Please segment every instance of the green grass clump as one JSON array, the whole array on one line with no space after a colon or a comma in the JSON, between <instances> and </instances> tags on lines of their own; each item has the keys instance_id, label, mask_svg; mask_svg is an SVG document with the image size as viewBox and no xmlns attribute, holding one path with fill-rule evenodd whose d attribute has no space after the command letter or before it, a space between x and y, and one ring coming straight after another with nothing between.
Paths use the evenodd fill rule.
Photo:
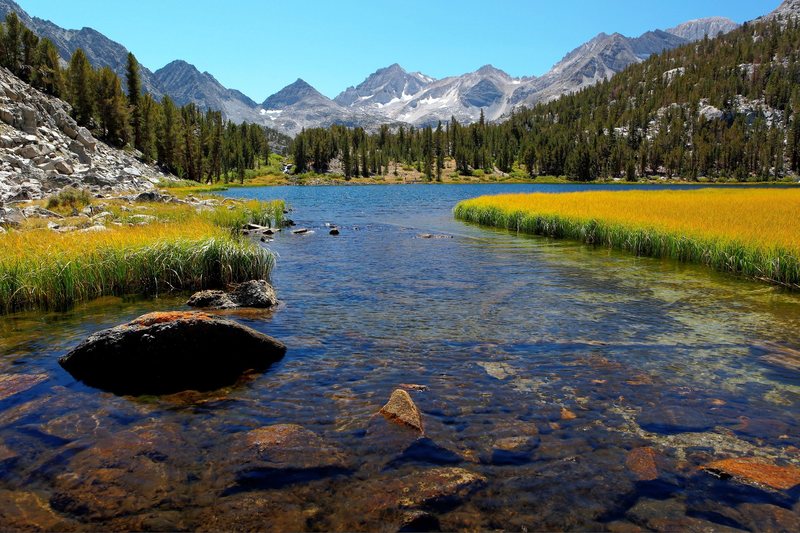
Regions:
<instances>
[{"instance_id":1,"label":"green grass clump","mask_svg":"<svg viewBox=\"0 0 800 533\"><path fill-rule=\"evenodd\" d=\"M249 201L236 206L232 209L216 209L207 213L207 215L214 224L218 226L227 228L238 232L246 224L250 223L270 227L280 227L283 220L283 213L285 205L284 201L273 201L269 202L257 201Z\"/></svg>"},{"instance_id":2,"label":"green grass clump","mask_svg":"<svg viewBox=\"0 0 800 533\"><path fill-rule=\"evenodd\" d=\"M86 255L58 254L49 257L47 261L21 261L2 265L0 276L0 310L7 312L33 308L64 310L78 302L102 296L131 294L152 295L174 290L198 290L250 279L267 279L274 263L273 255L267 250L247 242L223 237L211 237L199 240L181 239L169 241L157 241L147 245L132 247L106 247Z\"/></svg>"},{"instance_id":3,"label":"green grass clump","mask_svg":"<svg viewBox=\"0 0 800 533\"><path fill-rule=\"evenodd\" d=\"M48 198L46 206L49 210L62 209L80 209L90 204L92 200L91 194L87 190L72 188L65 188L55 195Z\"/></svg>"}]
</instances>

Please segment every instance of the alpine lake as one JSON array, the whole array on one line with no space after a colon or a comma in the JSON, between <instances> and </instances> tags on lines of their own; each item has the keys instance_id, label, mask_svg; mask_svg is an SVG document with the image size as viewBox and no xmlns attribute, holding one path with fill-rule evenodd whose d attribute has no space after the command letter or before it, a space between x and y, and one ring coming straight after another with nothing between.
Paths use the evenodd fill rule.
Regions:
<instances>
[{"instance_id":1,"label":"alpine lake","mask_svg":"<svg viewBox=\"0 0 800 533\"><path fill-rule=\"evenodd\" d=\"M288 353L264 373L224 390L141 397L119 396L85 386L62 369L56 360L90 334L156 310L186 309L187 293L151 298L103 298L63 312L25 312L0 317L0 377L6 385L0 399L0 530L335 530L729 530L800 530L800 489L777 489L707 472L702 466L721 459L748 457L783 466L800 463L800 367L788 368L777 354L793 354L800 346L800 292L716 273L702 267L639 257L578 243L517 234L465 224L453 219L452 208L463 199L491 193L582 190L580 185L415 185L397 186L243 188L224 192L227 196L286 200L296 225L312 231L299 236L285 230L265 244L278 255L271 280L282 304L270 311L225 311L224 315L285 342ZM255 474L242 475L244 434L263 427L278 428L272 463ZM422 414L424 435L388 421L378 412L397 388L407 389ZM331 236L325 223L337 225L341 235Z\"/></svg>"}]
</instances>

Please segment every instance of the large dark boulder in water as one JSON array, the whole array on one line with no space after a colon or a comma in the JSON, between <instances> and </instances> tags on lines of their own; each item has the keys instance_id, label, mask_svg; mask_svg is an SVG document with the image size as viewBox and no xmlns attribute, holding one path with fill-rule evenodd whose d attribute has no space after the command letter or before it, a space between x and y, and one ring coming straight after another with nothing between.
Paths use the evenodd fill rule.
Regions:
<instances>
[{"instance_id":1,"label":"large dark boulder in water","mask_svg":"<svg viewBox=\"0 0 800 533\"><path fill-rule=\"evenodd\" d=\"M229 320L197 312L158 312L144 315L126 324L95 333L59 360L61 366L76 378L91 386L119 394L165 394L188 390L209 391L233 384L245 373L251 371L262 372L285 354L286 346L275 339Z\"/></svg>"}]
</instances>

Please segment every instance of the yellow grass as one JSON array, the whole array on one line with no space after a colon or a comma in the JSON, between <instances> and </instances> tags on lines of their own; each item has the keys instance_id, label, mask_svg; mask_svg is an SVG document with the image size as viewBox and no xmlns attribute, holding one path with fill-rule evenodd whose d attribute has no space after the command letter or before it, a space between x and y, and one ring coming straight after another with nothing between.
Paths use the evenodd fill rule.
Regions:
<instances>
[{"instance_id":1,"label":"yellow grass","mask_svg":"<svg viewBox=\"0 0 800 533\"><path fill-rule=\"evenodd\" d=\"M703 263L716 268L793 285L800 281L800 189L697 189L677 191L597 191L557 194L517 194L480 197L460 203L456 209L456 216L465 220L538 234L581 239L590 242L633 251L639 254Z\"/></svg>"},{"instance_id":2,"label":"yellow grass","mask_svg":"<svg viewBox=\"0 0 800 533\"><path fill-rule=\"evenodd\" d=\"M174 289L186 290L221 286L231 282L267 278L274 261L270 251L237 234L243 224L250 222L267 225L282 216L283 202L240 202L199 209L193 206L170 203L153 203L135 204L117 200L103 200L102 210L113 214L102 219L106 230L82 232L80 228L100 224L85 217L70 217L56 221L62 226L78 226L78 230L61 233L46 228L46 219L30 219L19 229L0 235L0 312L32 307L65 308L78 301L105 295L134 293L151 294Z\"/></svg>"}]
</instances>

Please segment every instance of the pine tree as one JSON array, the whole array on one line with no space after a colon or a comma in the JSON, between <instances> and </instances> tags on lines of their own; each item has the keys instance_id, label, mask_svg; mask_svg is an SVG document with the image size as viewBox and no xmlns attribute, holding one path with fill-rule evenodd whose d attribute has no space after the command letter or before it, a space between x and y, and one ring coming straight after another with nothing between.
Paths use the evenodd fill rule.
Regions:
<instances>
[{"instance_id":1,"label":"pine tree","mask_svg":"<svg viewBox=\"0 0 800 533\"><path fill-rule=\"evenodd\" d=\"M296 138L293 144L293 156L296 174L301 174L308 171L308 165L305 146L305 130L303 130L300 135Z\"/></svg>"},{"instance_id":2,"label":"pine tree","mask_svg":"<svg viewBox=\"0 0 800 533\"><path fill-rule=\"evenodd\" d=\"M342 164L344 175L346 180L348 180L352 177L350 146L350 141L348 133L345 130L344 137L342 147Z\"/></svg>"},{"instance_id":3,"label":"pine tree","mask_svg":"<svg viewBox=\"0 0 800 533\"><path fill-rule=\"evenodd\" d=\"M69 101L73 108L74 117L78 123L83 126L89 126L92 120L94 111L93 81L94 75L92 69L86 56L82 49L78 48L72 55L68 70L69 88Z\"/></svg>"},{"instance_id":4,"label":"pine tree","mask_svg":"<svg viewBox=\"0 0 800 533\"><path fill-rule=\"evenodd\" d=\"M39 43L37 50L39 69L37 76L38 81L37 86L47 93L60 98L65 95L65 91L64 80L60 65L60 58L57 50L54 44L48 39L42 39Z\"/></svg>"},{"instance_id":5,"label":"pine tree","mask_svg":"<svg viewBox=\"0 0 800 533\"><path fill-rule=\"evenodd\" d=\"M181 177L184 175L185 170L182 164L182 122L180 113L169 96L164 96L161 103L163 112L163 116L157 137L160 142L158 150L159 156L159 160L167 169Z\"/></svg>"},{"instance_id":6,"label":"pine tree","mask_svg":"<svg viewBox=\"0 0 800 533\"><path fill-rule=\"evenodd\" d=\"M119 78L109 67L103 67L98 72L95 87L95 98L101 135L109 144L119 147L125 146L129 142L128 111L125 96L122 90Z\"/></svg>"},{"instance_id":7,"label":"pine tree","mask_svg":"<svg viewBox=\"0 0 800 533\"><path fill-rule=\"evenodd\" d=\"M436 178L440 183L442 180L442 171L445 165L445 153L444 138L441 121L439 121L436 129L435 138L436 171Z\"/></svg>"},{"instance_id":8,"label":"pine tree","mask_svg":"<svg viewBox=\"0 0 800 533\"><path fill-rule=\"evenodd\" d=\"M129 52L127 58L126 78L128 103L130 114L130 124L133 135L133 141L136 149L143 151L144 144L142 124L142 111L140 103L141 99L142 87L140 76L140 67L133 53Z\"/></svg>"},{"instance_id":9,"label":"pine tree","mask_svg":"<svg viewBox=\"0 0 800 533\"><path fill-rule=\"evenodd\" d=\"M17 76L21 76L22 58L22 33L24 26L20 21L15 12L12 11L7 14L4 26L4 32L2 42L2 62L5 67L12 71Z\"/></svg>"},{"instance_id":10,"label":"pine tree","mask_svg":"<svg viewBox=\"0 0 800 533\"><path fill-rule=\"evenodd\" d=\"M140 100L141 133L141 144L139 148L143 155L146 161L154 161L158 158L158 154L156 140L156 133L160 126L159 124L162 117L161 110L161 106L149 94L145 94Z\"/></svg>"},{"instance_id":11,"label":"pine tree","mask_svg":"<svg viewBox=\"0 0 800 533\"><path fill-rule=\"evenodd\" d=\"M423 130L423 144L422 148L423 166L423 171L426 178L429 181L433 179L434 150L432 130L430 126L426 126Z\"/></svg>"},{"instance_id":12,"label":"pine tree","mask_svg":"<svg viewBox=\"0 0 800 533\"><path fill-rule=\"evenodd\" d=\"M20 72L20 77L29 83L36 85L39 67L37 49L38 51L39 38L29 29L23 25L21 34L22 48Z\"/></svg>"}]
</instances>

